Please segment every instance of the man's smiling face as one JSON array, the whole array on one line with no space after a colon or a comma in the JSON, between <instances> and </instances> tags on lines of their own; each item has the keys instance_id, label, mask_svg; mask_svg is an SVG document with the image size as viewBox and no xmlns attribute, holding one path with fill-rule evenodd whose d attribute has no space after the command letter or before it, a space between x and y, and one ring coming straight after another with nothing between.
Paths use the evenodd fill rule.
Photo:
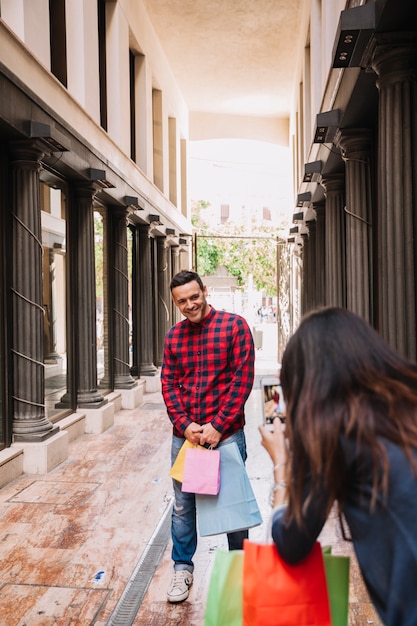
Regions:
<instances>
[{"instance_id":1,"label":"man's smiling face","mask_svg":"<svg viewBox=\"0 0 417 626\"><path fill-rule=\"evenodd\" d=\"M199 323L209 313L210 307L206 299L207 293L207 288L204 286L202 290L196 281L190 281L190 282L173 288L171 292L174 303L183 315L192 323Z\"/></svg>"}]
</instances>

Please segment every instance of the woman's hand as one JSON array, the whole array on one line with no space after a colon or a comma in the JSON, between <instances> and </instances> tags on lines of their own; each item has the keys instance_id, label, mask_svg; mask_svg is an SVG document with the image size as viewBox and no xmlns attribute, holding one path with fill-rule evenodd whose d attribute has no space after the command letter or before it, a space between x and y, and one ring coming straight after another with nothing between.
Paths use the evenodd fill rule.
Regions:
<instances>
[{"instance_id":1,"label":"woman's hand","mask_svg":"<svg viewBox=\"0 0 417 626\"><path fill-rule=\"evenodd\" d=\"M261 443L270 456L274 466L278 465L285 465L287 458L287 447L285 433L282 428L282 424L279 418L275 418L273 423L274 427L273 432L263 425L259 426L259 431L262 438Z\"/></svg>"},{"instance_id":2,"label":"woman's hand","mask_svg":"<svg viewBox=\"0 0 417 626\"><path fill-rule=\"evenodd\" d=\"M274 483L271 490L271 504L274 508L287 502L286 476L287 448L285 434L280 419L276 418L273 423L274 427L274 431L270 431L265 425L258 426L262 439L261 444L266 450L270 456L274 466L273 473Z\"/></svg>"}]
</instances>

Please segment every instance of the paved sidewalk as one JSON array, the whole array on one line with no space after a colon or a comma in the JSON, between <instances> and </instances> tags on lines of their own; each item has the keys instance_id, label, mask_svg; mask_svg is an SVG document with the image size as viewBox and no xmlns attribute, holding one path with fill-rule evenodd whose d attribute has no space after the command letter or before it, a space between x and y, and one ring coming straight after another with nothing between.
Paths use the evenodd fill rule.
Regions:
<instances>
[{"instance_id":1,"label":"paved sidewalk","mask_svg":"<svg viewBox=\"0 0 417 626\"><path fill-rule=\"evenodd\" d=\"M178 605L167 604L166 592L172 574L170 530L170 507L172 503L172 485L169 476L171 430L160 392L144 395L144 402L138 409L120 411L115 417L115 424L102 435L84 435L70 445L68 460L45 476L23 475L0 490L0 626L164 626L203 626L206 592L216 547L226 548L226 536L200 538L196 556L195 581L188 600ZM273 344L275 325L271 325L265 349L257 351L255 387L247 403L248 472L264 518L263 525L250 531L250 538L262 541L266 536L270 511L269 500L271 464L262 446L257 428L261 420L260 376L277 373ZM356 565L353 559L350 598L350 625L379 624L364 590ZM323 534L323 543L332 544L334 553L350 554L350 545L341 541L335 520L330 520Z\"/></svg>"}]
</instances>

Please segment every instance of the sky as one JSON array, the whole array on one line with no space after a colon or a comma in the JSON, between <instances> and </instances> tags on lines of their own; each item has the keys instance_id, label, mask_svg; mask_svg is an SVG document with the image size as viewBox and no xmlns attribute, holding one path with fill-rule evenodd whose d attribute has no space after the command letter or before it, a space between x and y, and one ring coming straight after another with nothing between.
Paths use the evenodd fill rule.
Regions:
<instances>
[{"instance_id":1,"label":"sky","mask_svg":"<svg viewBox=\"0 0 417 626\"><path fill-rule=\"evenodd\" d=\"M188 147L189 164L188 177L189 196L190 201L205 200L213 205L226 204L236 204L240 206L257 206L270 208L274 222L290 221L294 210L292 188L291 158L289 149L271 143L228 139L223 140L191 141Z\"/></svg>"}]
</instances>

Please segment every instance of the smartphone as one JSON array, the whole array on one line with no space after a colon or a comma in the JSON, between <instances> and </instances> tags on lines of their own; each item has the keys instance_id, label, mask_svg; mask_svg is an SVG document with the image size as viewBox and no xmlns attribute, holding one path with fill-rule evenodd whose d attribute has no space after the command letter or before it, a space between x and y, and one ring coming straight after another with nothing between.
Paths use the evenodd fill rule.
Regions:
<instances>
[{"instance_id":1,"label":"smartphone","mask_svg":"<svg viewBox=\"0 0 417 626\"><path fill-rule=\"evenodd\" d=\"M263 411L263 425L273 425L274 419L279 418L281 423L285 423L285 411L286 409L279 378L271 376L261 378L262 409Z\"/></svg>"}]
</instances>

